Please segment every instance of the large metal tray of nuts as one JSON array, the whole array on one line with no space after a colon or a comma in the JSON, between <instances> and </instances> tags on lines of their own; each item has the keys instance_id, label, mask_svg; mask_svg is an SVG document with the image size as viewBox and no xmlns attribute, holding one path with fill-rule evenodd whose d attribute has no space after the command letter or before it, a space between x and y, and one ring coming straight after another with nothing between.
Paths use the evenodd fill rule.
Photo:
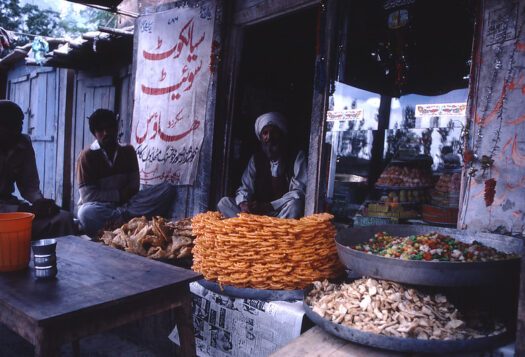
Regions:
<instances>
[{"instance_id":1,"label":"large metal tray of nuts","mask_svg":"<svg viewBox=\"0 0 525 357\"><path fill-rule=\"evenodd\" d=\"M508 330L500 334L488 337L459 340L428 340L413 338L403 338L373 333L349 327L326 319L314 312L306 302L306 298L313 288L313 284L305 289L304 294L303 305L307 317L314 323L326 331L345 340L368 346L389 350L414 353L432 353L441 355L445 355L449 353L480 351L486 350L507 344L512 341L512 335Z\"/></svg>"},{"instance_id":2,"label":"large metal tray of nuts","mask_svg":"<svg viewBox=\"0 0 525 357\"><path fill-rule=\"evenodd\" d=\"M355 250L350 248L351 245L368 241L376 232L387 232L392 235L403 236L425 234L432 232L448 235L455 239L465 243L471 243L475 241L505 253L521 254L523 250L523 241L517 238L496 234L467 231L441 227L393 224L389 225L367 226L348 228L339 231L335 237L339 257L342 263L356 274L403 283L431 286L466 286L485 285L513 280L519 276L520 258L483 262L442 262L407 260L384 257Z\"/></svg>"}]
</instances>

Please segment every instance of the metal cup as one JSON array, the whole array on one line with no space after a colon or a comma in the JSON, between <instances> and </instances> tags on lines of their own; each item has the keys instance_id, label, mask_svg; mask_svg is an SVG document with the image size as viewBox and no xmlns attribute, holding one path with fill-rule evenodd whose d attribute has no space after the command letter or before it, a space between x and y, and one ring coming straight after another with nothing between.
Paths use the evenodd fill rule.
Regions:
<instances>
[{"instance_id":1,"label":"metal cup","mask_svg":"<svg viewBox=\"0 0 525 357\"><path fill-rule=\"evenodd\" d=\"M43 267L55 265L56 267L56 254L42 255L33 254L34 267Z\"/></svg>"},{"instance_id":2,"label":"metal cup","mask_svg":"<svg viewBox=\"0 0 525 357\"><path fill-rule=\"evenodd\" d=\"M41 239L43 240L39 240L31 242L31 246L34 254L37 255L48 255L55 254L56 252L56 247L57 243L56 239Z\"/></svg>"},{"instance_id":3,"label":"metal cup","mask_svg":"<svg viewBox=\"0 0 525 357\"><path fill-rule=\"evenodd\" d=\"M56 254L56 249L57 241L54 239L43 239L41 240L33 241L31 244L33 252L33 258L35 270L35 277L38 279L49 279L53 278L57 275Z\"/></svg>"},{"instance_id":4,"label":"metal cup","mask_svg":"<svg viewBox=\"0 0 525 357\"><path fill-rule=\"evenodd\" d=\"M35 266L35 277L38 279L49 279L54 278L57 274L57 269L56 265L50 265L52 266L39 267Z\"/></svg>"}]
</instances>

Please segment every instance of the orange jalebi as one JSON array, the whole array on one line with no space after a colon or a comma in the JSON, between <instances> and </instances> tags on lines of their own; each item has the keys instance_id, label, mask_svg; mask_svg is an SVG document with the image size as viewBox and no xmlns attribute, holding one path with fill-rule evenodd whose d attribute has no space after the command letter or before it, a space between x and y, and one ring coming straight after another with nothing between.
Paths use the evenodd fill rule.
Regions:
<instances>
[{"instance_id":1,"label":"orange jalebi","mask_svg":"<svg viewBox=\"0 0 525 357\"><path fill-rule=\"evenodd\" d=\"M338 276L344 270L338 259L334 238L336 231L330 220L334 217L326 213L311 215L298 220L286 219L242 213L235 218L225 219L217 212L200 213L192 219L193 234L197 237L194 241L193 256L193 269L203 274L205 279L232 286L262 289L287 290L302 289L314 281Z\"/></svg>"}]
</instances>

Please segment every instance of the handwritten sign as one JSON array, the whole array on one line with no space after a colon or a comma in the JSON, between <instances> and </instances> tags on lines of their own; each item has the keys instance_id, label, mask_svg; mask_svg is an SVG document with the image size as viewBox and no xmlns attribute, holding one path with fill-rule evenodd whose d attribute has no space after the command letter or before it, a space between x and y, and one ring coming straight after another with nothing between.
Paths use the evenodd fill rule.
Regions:
<instances>
[{"instance_id":1,"label":"handwritten sign","mask_svg":"<svg viewBox=\"0 0 525 357\"><path fill-rule=\"evenodd\" d=\"M352 110L332 111L327 111L327 121L348 121L359 120L363 119L363 110L361 109L350 109Z\"/></svg>"},{"instance_id":2,"label":"handwritten sign","mask_svg":"<svg viewBox=\"0 0 525 357\"><path fill-rule=\"evenodd\" d=\"M135 88L135 101L132 126L132 142L137 152L142 184L156 184L164 182L182 185L192 184L196 176L198 166L200 149L203 141L208 87L211 77L210 64L215 8L214 2L202 2L196 7L182 7L163 12L141 16L138 20L138 29L137 64Z\"/></svg>"},{"instance_id":3,"label":"handwritten sign","mask_svg":"<svg viewBox=\"0 0 525 357\"><path fill-rule=\"evenodd\" d=\"M427 117L450 116L466 116L466 103L445 103L443 104L420 104L416 105L415 112L415 117Z\"/></svg>"}]
</instances>

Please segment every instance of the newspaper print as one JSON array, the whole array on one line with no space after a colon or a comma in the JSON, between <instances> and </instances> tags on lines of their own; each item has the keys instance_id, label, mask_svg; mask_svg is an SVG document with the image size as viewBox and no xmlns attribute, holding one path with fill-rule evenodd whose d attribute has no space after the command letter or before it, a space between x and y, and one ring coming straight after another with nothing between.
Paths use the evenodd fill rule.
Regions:
<instances>
[{"instance_id":1,"label":"newspaper print","mask_svg":"<svg viewBox=\"0 0 525 357\"><path fill-rule=\"evenodd\" d=\"M276 301L268 302L251 299L235 298L211 292L194 281L190 286L192 301L193 320L197 355L204 357L208 356L219 357L227 356L240 357L250 357L267 356L281 347L289 343L300 335L304 314L304 309L301 301L292 302ZM170 340L179 345L179 336L176 326L169 336Z\"/></svg>"}]
</instances>

